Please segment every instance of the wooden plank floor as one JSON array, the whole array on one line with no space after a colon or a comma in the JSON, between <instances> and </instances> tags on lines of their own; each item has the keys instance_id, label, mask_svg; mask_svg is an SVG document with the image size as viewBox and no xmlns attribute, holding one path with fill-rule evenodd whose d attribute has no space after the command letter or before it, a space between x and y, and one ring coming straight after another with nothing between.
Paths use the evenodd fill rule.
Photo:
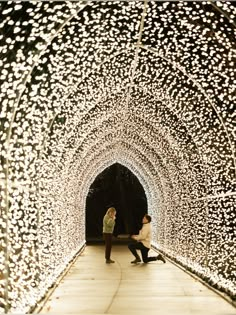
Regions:
<instances>
[{"instance_id":1,"label":"wooden plank floor","mask_svg":"<svg viewBox=\"0 0 236 315\"><path fill-rule=\"evenodd\" d=\"M220 296L189 275L169 261L165 264L159 261L146 264L142 264L134 265L129 263L133 258L128 250L126 245L113 245L112 253L112 257L116 262L113 264L105 264L104 255L104 249L103 245L88 245L80 256L75 261L61 282L41 309L40 313L49 314L83 314L87 315L112 314L129 315L127 314L150 315L188 315L192 314L197 315L236 315L236 309ZM157 254L151 249L150 255Z\"/></svg>"}]
</instances>

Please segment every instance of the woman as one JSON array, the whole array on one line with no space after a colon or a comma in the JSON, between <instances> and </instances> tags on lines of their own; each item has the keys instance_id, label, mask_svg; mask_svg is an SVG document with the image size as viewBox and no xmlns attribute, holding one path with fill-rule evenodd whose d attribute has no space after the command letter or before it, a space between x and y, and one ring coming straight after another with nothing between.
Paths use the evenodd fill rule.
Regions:
<instances>
[{"instance_id":1,"label":"woman","mask_svg":"<svg viewBox=\"0 0 236 315\"><path fill-rule=\"evenodd\" d=\"M103 234L105 242L105 255L106 263L114 263L114 262L110 257L111 253L112 241L112 237L115 224L116 213L116 209L114 207L110 207L107 211L103 219Z\"/></svg>"}]
</instances>

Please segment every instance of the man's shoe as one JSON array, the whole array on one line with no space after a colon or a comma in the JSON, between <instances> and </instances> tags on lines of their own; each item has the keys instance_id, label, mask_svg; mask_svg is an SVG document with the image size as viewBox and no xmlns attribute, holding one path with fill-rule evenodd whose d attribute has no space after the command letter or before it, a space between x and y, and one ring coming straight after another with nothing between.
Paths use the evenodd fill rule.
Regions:
<instances>
[{"instance_id":1,"label":"man's shoe","mask_svg":"<svg viewBox=\"0 0 236 315\"><path fill-rule=\"evenodd\" d=\"M140 263L141 261L141 259L140 258L136 258L136 259L130 262L133 264Z\"/></svg>"},{"instance_id":2,"label":"man's shoe","mask_svg":"<svg viewBox=\"0 0 236 315\"><path fill-rule=\"evenodd\" d=\"M106 262L107 264L114 263L116 262L110 259L107 259Z\"/></svg>"},{"instance_id":3,"label":"man's shoe","mask_svg":"<svg viewBox=\"0 0 236 315\"><path fill-rule=\"evenodd\" d=\"M166 263L166 261L162 255L160 253L156 258L156 260L160 260L164 263Z\"/></svg>"}]
</instances>

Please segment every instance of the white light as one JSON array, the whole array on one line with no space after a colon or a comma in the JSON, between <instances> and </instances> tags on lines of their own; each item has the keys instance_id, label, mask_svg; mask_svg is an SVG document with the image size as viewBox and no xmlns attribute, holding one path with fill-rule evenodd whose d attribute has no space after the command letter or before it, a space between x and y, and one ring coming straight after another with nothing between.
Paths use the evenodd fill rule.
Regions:
<instances>
[{"instance_id":1,"label":"white light","mask_svg":"<svg viewBox=\"0 0 236 315\"><path fill-rule=\"evenodd\" d=\"M86 6L79 1L61 2L7 2L2 13L1 29L7 29L8 33L0 35L3 42L0 77L3 82L0 93L2 129L0 127L1 155L9 161L0 167L1 185L9 191L1 190L1 201L0 232L9 227L8 243L12 254L9 277L11 311L17 313L28 312L31 306L38 302L85 241L84 213L87 193L91 184L97 175L107 167L117 162L126 166L138 177L144 188L153 219L154 231L154 245L204 278L214 282L231 297L236 291L232 276L235 253L231 225L235 223L235 192L233 188L235 172L233 113L236 83L234 61L235 54L234 29L232 25L236 13L233 5L220 1L211 6L211 2L168 2L148 1L146 14L142 15L143 1L127 1L125 6L119 1L95 1ZM215 4L224 12L220 19L216 18ZM0 269L5 256L3 250L0 254ZM15 16L19 14L23 12L18 22ZM144 16L143 28L140 17ZM9 200L11 209L6 209ZM71 18L78 12L78 17Z\"/></svg>"}]
</instances>

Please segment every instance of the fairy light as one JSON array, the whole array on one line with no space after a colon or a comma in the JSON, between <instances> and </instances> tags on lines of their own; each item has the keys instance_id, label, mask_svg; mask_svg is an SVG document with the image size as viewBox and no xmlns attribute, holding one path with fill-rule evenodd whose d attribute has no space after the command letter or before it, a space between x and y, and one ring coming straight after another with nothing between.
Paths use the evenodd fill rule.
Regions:
<instances>
[{"instance_id":1,"label":"fairy light","mask_svg":"<svg viewBox=\"0 0 236 315\"><path fill-rule=\"evenodd\" d=\"M0 270L4 270L0 278L0 312L27 312L36 305L85 242L85 204L90 185L99 173L114 163L120 163L129 168L139 179L144 188L154 227L154 238L153 245L231 297L236 295L235 280L236 269L235 262L234 230L236 222L235 213L235 154L233 126L236 82L235 75L235 24L236 8L229 2L222 1L212 2L106 1L60 2L10 1L1 5L1 39L0 82L1 123L0 132L1 166L0 170L1 200L0 233L1 237Z\"/></svg>"}]
</instances>

